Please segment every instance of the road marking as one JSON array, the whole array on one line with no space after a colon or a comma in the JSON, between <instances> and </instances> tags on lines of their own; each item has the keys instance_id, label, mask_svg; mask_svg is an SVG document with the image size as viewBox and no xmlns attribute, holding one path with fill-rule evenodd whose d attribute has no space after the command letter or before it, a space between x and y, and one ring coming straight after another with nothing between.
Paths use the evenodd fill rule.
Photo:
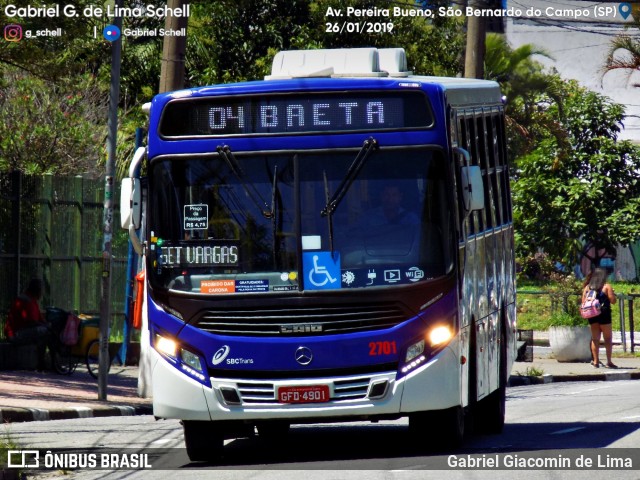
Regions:
<instances>
[{"instance_id":1,"label":"road marking","mask_svg":"<svg viewBox=\"0 0 640 480\"><path fill-rule=\"evenodd\" d=\"M573 395L585 393L606 389L613 388L610 386L602 386L604 387L600 387L582 390L579 391L569 392L570 395Z\"/></svg>"},{"instance_id":2,"label":"road marking","mask_svg":"<svg viewBox=\"0 0 640 480\"><path fill-rule=\"evenodd\" d=\"M152 444L164 444L174 441L171 439L158 439L160 440L153 441Z\"/></svg>"},{"instance_id":3,"label":"road marking","mask_svg":"<svg viewBox=\"0 0 640 480\"><path fill-rule=\"evenodd\" d=\"M585 427L574 427L572 428L564 429L559 431L553 432L552 431L551 435L559 435L573 432L581 430L587 428Z\"/></svg>"}]
</instances>

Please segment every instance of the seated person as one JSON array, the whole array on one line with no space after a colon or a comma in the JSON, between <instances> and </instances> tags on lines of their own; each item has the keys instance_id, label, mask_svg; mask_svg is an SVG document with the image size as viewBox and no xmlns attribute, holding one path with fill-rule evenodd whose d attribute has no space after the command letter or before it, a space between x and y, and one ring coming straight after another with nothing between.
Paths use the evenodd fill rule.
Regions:
<instances>
[{"instance_id":1,"label":"seated person","mask_svg":"<svg viewBox=\"0 0 640 480\"><path fill-rule=\"evenodd\" d=\"M38 279L32 279L23 294L19 295L12 303L9 312L5 327L5 335L10 342L17 344L37 344L38 361L37 370L44 370L45 362L44 362L46 347L50 337L50 330L44 317L41 312L39 302L42 297L43 291L42 281Z\"/></svg>"},{"instance_id":2,"label":"seated person","mask_svg":"<svg viewBox=\"0 0 640 480\"><path fill-rule=\"evenodd\" d=\"M403 193L399 186L395 184L389 184L384 187L381 194L381 201L379 206L366 213L364 217L368 226L397 225L417 225L419 220L416 214L402 207L403 197Z\"/></svg>"},{"instance_id":3,"label":"seated person","mask_svg":"<svg viewBox=\"0 0 640 480\"><path fill-rule=\"evenodd\" d=\"M403 207L403 192L399 185L392 183L384 186L380 194L380 202L379 206L363 212L357 222L357 226L349 231L349 235L338 246L344 253L343 264L351 268L356 268L368 265L390 265L398 262L407 263L413 263L417 262L420 219L415 213Z\"/></svg>"}]
</instances>

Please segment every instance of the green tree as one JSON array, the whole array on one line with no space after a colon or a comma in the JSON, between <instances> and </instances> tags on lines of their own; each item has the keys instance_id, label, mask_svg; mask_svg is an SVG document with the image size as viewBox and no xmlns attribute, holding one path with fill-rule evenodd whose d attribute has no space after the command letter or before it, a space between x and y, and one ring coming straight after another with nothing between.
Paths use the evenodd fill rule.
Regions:
<instances>
[{"instance_id":1,"label":"green tree","mask_svg":"<svg viewBox=\"0 0 640 480\"><path fill-rule=\"evenodd\" d=\"M624 35L615 38L612 42L609 51L604 67L604 74L612 71L619 70L626 71L630 77L632 73L640 71L640 41L630 36ZM640 84L634 84L635 87L640 87Z\"/></svg>"},{"instance_id":2,"label":"green tree","mask_svg":"<svg viewBox=\"0 0 640 480\"><path fill-rule=\"evenodd\" d=\"M539 125L551 125L535 149L518 160L513 190L514 218L517 245L521 256L529 255L542 248L554 258L573 264L593 246L613 253L616 245L628 243L640 237L640 225L636 220L640 214L640 148L626 141L616 141L624 116L624 108L603 96L579 86L575 81L565 82L557 78L554 86L564 99L562 110L548 95L539 95L537 102L540 114L547 118ZM600 259L597 252L591 259L594 264L599 264Z\"/></svg>"},{"instance_id":3,"label":"green tree","mask_svg":"<svg viewBox=\"0 0 640 480\"><path fill-rule=\"evenodd\" d=\"M0 110L3 120L0 124L0 170L20 170L30 173L49 173L74 174L84 172L97 173L96 167L104 155L102 150L106 115L106 97L101 85L90 74L75 78L71 81L60 81L56 83L36 77L17 68L4 68L0 80Z\"/></svg>"},{"instance_id":4,"label":"green tree","mask_svg":"<svg viewBox=\"0 0 640 480\"><path fill-rule=\"evenodd\" d=\"M508 149L512 158L516 159L532 150L539 140L540 131L547 133L551 127L548 116L538 114L539 110L536 102L539 95L544 94L553 99L558 106L562 106L562 100L555 90L554 76L544 72L542 65L534 59L536 55L552 58L546 51L530 44L526 44L514 49L509 45L504 36L490 33L486 39L485 68L485 78L499 82L503 93L506 99L506 120L508 132Z\"/></svg>"}]
</instances>

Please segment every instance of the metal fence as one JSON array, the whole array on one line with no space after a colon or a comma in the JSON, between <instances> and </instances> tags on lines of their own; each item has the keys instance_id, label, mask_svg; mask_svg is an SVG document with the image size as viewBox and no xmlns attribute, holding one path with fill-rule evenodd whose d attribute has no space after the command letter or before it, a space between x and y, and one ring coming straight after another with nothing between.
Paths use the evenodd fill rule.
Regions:
<instances>
[{"instance_id":1,"label":"metal fence","mask_svg":"<svg viewBox=\"0 0 640 480\"><path fill-rule=\"evenodd\" d=\"M543 291L517 290L517 310L519 319L523 319L527 323L534 323L537 318L549 319L555 312L564 311L574 315L579 315L579 308L581 300L581 294L560 294ZM617 294L618 302L612 306L612 323L614 331L619 331L625 353L629 344L631 352L635 352L635 318L639 318L640 312L640 294Z\"/></svg>"},{"instance_id":2,"label":"metal fence","mask_svg":"<svg viewBox=\"0 0 640 480\"><path fill-rule=\"evenodd\" d=\"M0 174L0 271L0 327L3 327L11 301L24 289L31 277L43 278L45 289L42 306L53 306L88 314L99 314L101 294L104 181L81 177L59 177L51 175L30 176L16 172L8 174ZM121 331L124 315L128 239L125 232L118 229L114 231L112 269L112 311L111 328L114 335ZM120 216L116 204L115 217ZM0 339L4 329L0 328Z\"/></svg>"}]
</instances>

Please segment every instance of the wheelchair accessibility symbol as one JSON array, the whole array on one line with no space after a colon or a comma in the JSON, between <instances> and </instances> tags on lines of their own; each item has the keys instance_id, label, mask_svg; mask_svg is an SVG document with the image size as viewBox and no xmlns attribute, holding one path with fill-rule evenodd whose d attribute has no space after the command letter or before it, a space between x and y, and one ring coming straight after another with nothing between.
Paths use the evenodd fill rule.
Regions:
<instances>
[{"instance_id":1,"label":"wheelchair accessibility symbol","mask_svg":"<svg viewBox=\"0 0 640 480\"><path fill-rule=\"evenodd\" d=\"M324 289L336 289L341 288L340 257L338 253L333 255L329 252L303 252L303 267L305 274L305 289L309 290Z\"/></svg>"}]
</instances>

